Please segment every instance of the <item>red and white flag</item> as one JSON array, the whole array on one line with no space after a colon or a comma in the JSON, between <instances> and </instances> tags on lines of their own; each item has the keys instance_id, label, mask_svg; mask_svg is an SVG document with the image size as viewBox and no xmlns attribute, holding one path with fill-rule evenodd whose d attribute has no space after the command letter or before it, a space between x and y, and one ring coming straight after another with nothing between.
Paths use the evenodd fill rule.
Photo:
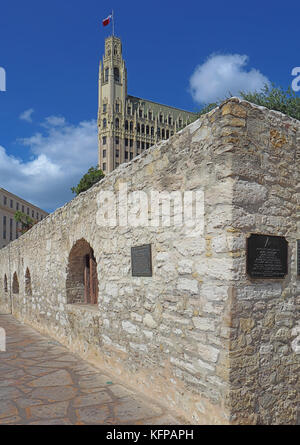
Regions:
<instances>
[{"instance_id":1,"label":"red and white flag","mask_svg":"<svg viewBox=\"0 0 300 445\"><path fill-rule=\"evenodd\" d=\"M112 20L112 14L109 15L109 16L102 21L103 26L107 26Z\"/></svg>"}]
</instances>

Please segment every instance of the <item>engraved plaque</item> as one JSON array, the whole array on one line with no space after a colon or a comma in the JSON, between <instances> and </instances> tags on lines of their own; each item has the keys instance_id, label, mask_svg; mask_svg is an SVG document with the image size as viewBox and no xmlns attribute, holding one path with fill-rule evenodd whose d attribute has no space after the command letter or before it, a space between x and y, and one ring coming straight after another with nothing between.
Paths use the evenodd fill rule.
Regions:
<instances>
[{"instance_id":1,"label":"engraved plaque","mask_svg":"<svg viewBox=\"0 0 300 445\"><path fill-rule=\"evenodd\" d=\"M300 240L297 240L297 275L300 276Z\"/></svg>"},{"instance_id":2,"label":"engraved plaque","mask_svg":"<svg viewBox=\"0 0 300 445\"><path fill-rule=\"evenodd\" d=\"M131 256L132 272L132 276L141 277L152 277L152 267L151 248L151 244L147 245L132 247L131 250Z\"/></svg>"},{"instance_id":3,"label":"engraved plaque","mask_svg":"<svg viewBox=\"0 0 300 445\"><path fill-rule=\"evenodd\" d=\"M284 237L252 234L247 240L247 264L246 262L247 272L251 278L284 278L288 271L288 243Z\"/></svg>"}]
</instances>

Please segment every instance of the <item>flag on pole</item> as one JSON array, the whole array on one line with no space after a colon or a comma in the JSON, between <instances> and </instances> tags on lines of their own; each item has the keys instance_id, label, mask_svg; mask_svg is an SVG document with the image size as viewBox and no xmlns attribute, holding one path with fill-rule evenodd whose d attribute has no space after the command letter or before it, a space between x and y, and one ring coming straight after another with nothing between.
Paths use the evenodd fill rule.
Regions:
<instances>
[{"instance_id":1,"label":"flag on pole","mask_svg":"<svg viewBox=\"0 0 300 445\"><path fill-rule=\"evenodd\" d=\"M102 21L103 26L107 26L112 20L112 14L109 15L109 16Z\"/></svg>"}]
</instances>

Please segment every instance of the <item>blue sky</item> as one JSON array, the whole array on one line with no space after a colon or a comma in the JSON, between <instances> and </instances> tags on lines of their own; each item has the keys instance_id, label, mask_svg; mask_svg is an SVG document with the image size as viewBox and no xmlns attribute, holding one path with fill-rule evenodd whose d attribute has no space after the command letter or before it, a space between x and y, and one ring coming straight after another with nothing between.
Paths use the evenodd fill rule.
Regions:
<instances>
[{"instance_id":1,"label":"blue sky","mask_svg":"<svg viewBox=\"0 0 300 445\"><path fill-rule=\"evenodd\" d=\"M116 34L122 39L124 56L128 72L128 93L181 108L198 111L205 102L219 98L238 87L259 88L266 80L288 88L292 81L291 72L293 67L300 66L299 27L300 3L295 1L277 2L253 0L249 2L215 0L215 2L152 0L151 5L137 0L105 2L93 0L53 0L49 2L11 0L0 5L0 67L6 68L7 92L0 92L0 185L49 211L73 198L69 188L76 183L89 167L97 164L97 130L95 124L97 113L97 81L99 60L103 53L104 39L111 31L111 27L103 28L101 22L114 8L116 20Z\"/></svg>"}]
</instances>

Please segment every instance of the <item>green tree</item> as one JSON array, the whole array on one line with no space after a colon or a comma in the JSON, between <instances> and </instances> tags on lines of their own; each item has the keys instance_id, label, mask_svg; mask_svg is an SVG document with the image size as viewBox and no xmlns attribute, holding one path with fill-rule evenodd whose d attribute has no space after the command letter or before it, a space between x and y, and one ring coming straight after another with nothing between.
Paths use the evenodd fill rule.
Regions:
<instances>
[{"instance_id":1,"label":"green tree","mask_svg":"<svg viewBox=\"0 0 300 445\"><path fill-rule=\"evenodd\" d=\"M14 216L15 221L21 224L21 228L19 230L20 233L23 234L32 228L37 222L38 221L34 220L24 213L20 211L16 211L15 215Z\"/></svg>"},{"instance_id":2,"label":"green tree","mask_svg":"<svg viewBox=\"0 0 300 445\"><path fill-rule=\"evenodd\" d=\"M286 91L282 87L278 87L273 84L273 86L265 85L262 91L260 92L247 93L242 91L240 92L240 96L244 99L248 101L258 105L263 106L269 109L278 111L297 119L300 120L300 97L296 95L294 91L289 87ZM221 103L219 102L205 105L202 110L199 111L199 116L208 112Z\"/></svg>"},{"instance_id":3,"label":"green tree","mask_svg":"<svg viewBox=\"0 0 300 445\"><path fill-rule=\"evenodd\" d=\"M88 171L80 180L77 186L76 187L72 187L71 190L76 196L92 187L92 186L101 180L105 176L102 170L98 169L98 166L94 167L90 167Z\"/></svg>"}]
</instances>

